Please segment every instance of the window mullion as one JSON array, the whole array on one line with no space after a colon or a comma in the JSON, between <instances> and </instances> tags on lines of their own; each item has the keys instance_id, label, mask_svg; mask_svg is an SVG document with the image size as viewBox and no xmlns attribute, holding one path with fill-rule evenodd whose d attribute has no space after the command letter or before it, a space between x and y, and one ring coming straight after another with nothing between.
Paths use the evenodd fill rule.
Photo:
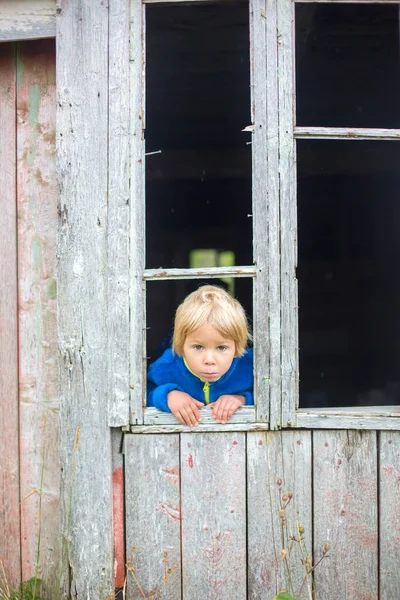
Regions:
<instances>
[{"instance_id":1,"label":"window mullion","mask_svg":"<svg viewBox=\"0 0 400 600\"><path fill-rule=\"evenodd\" d=\"M252 0L250 5L251 19L251 51L252 61L251 70L252 84L253 136L252 144L253 170L253 217L254 257L256 268L255 290L254 297L255 383L256 421L261 422L270 421L273 428L279 425L280 417L280 302L279 279L279 202L278 179L278 101L277 78L276 21L277 10L276 0Z\"/></svg>"},{"instance_id":2,"label":"window mullion","mask_svg":"<svg viewBox=\"0 0 400 600\"><path fill-rule=\"evenodd\" d=\"M145 286L143 282L145 242L145 154L144 131L144 101L145 79L144 69L145 61L145 20L144 7L141 0L131 0L130 7L130 80L131 84L130 99L131 116L130 181L130 313L130 423L139 424L143 423L143 398L145 362L144 352L145 312Z\"/></svg>"},{"instance_id":3,"label":"window mullion","mask_svg":"<svg viewBox=\"0 0 400 600\"><path fill-rule=\"evenodd\" d=\"M281 260L281 333L282 355L282 404L281 427L295 425L298 402L298 310L296 268L297 264L297 218L296 195L296 154L293 117L295 108L294 71L294 3L289 0L278 0L278 51L279 93L279 174L280 196Z\"/></svg>"}]
</instances>

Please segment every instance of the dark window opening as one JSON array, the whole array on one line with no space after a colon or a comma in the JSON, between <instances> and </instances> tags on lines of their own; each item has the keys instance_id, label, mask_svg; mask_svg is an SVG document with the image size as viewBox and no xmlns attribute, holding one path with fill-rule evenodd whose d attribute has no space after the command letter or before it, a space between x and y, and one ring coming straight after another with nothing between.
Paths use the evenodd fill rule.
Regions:
<instances>
[{"instance_id":1,"label":"dark window opening","mask_svg":"<svg viewBox=\"0 0 400 600\"><path fill-rule=\"evenodd\" d=\"M221 4L186 6L146 6L146 153L162 151L146 156L146 268L188 268L190 252L198 248L231 250L235 255L236 265L252 264L251 133L241 131L250 124L249 6L247 2L225 3Z\"/></svg>"},{"instance_id":2,"label":"dark window opening","mask_svg":"<svg viewBox=\"0 0 400 600\"><path fill-rule=\"evenodd\" d=\"M152 281L147 284L146 306L147 312L147 360L149 364L155 361L171 345L175 312L178 306L188 294L204 285L216 285L228 290L229 289L225 282L217 278L194 280ZM253 291L252 278L235 278L235 296L245 309L251 329L252 327L252 309L253 303L252 299Z\"/></svg>"},{"instance_id":3,"label":"dark window opening","mask_svg":"<svg viewBox=\"0 0 400 600\"><path fill-rule=\"evenodd\" d=\"M296 77L297 125L302 126L400 128L400 76L399 25L399 4L336 4L296 4Z\"/></svg>"},{"instance_id":4,"label":"dark window opening","mask_svg":"<svg viewBox=\"0 0 400 600\"><path fill-rule=\"evenodd\" d=\"M298 213L299 247L298 273L299 289L300 407L394 405L400 403L400 271L398 267L400 256L400 204L399 200L400 178L400 146L397 142L373 141L311 141L300 140L297 144L298 170Z\"/></svg>"}]
</instances>

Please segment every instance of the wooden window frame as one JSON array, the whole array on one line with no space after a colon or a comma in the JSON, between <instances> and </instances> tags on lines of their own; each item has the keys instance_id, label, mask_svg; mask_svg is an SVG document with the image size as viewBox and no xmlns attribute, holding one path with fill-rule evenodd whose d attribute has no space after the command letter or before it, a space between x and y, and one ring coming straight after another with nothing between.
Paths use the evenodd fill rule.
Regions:
<instances>
[{"instance_id":1,"label":"wooden window frame","mask_svg":"<svg viewBox=\"0 0 400 600\"><path fill-rule=\"evenodd\" d=\"M130 353L130 422L132 431L155 432L159 427L163 431L183 431L191 429L178 424L173 415L144 406L146 367L145 340L145 307L146 287L147 281L162 280L232 277L252 277L254 284L253 291L255 355L255 406L240 408L226 425L218 426L207 408L202 410L203 420L195 431L267 429L271 423L278 424L280 420L280 320L279 253L278 128L276 115L278 106L276 28L276 0L249 0L250 20L251 104L254 265L197 269L146 269L144 253L145 243L145 145L144 141L145 119L145 84L146 4L164 4L164 0L131 0L130 59L131 70L130 79L132 83L130 95L131 117L131 184L130 201L131 211L130 234L131 245L130 310L131 328ZM206 0L211 4L216 0ZM269 80L268 90L265 82Z\"/></svg>"},{"instance_id":2,"label":"wooden window frame","mask_svg":"<svg viewBox=\"0 0 400 600\"><path fill-rule=\"evenodd\" d=\"M297 282L296 278L297 256L296 140L303 139L347 140L349 144L361 140L400 141L400 130L377 128L299 127L295 125L296 121L295 72L295 4L303 0L278 0L278 40L279 88L280 189L281 203L281 250L282 254L281 271L282 311L282 413L281 427L292 427L312 429L357 429L400 430L400 406L378 406L302 409L298 407L298 319ZM360 4L400 4L391 0L377 2L373 0L358 0ZM347 0L336 0L336 3L345 3ZM322 0L312 0L309 5Z\"/></svg>"}]
</instances>

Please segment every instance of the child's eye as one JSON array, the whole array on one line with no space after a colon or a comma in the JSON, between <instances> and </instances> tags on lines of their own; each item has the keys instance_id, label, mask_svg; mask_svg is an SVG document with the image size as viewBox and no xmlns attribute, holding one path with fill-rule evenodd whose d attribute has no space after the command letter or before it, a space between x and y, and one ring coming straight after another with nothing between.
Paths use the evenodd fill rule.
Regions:
<instances>
[{"instance_id":1,"label":"child's eye","mask_svg":"<svg viewBox=\"0 0 400 600\"><path fill-rule=\"evenodd\" d=\"M223 351L227 350L228 347L226 346L220 345L222 346L218 346L217 348L219 351Z\"/></svg>"},{"instance_id":2,"label":"child's eye","mask_svg":"<svg viewBox=\"0 0 400 600\"><path fill-rule=\"evenodd\" d=\"M203 348L202 346L197 344L198 345L193 345L193 349L197 350L201 350Z\"/></svg>"}]
</instances>

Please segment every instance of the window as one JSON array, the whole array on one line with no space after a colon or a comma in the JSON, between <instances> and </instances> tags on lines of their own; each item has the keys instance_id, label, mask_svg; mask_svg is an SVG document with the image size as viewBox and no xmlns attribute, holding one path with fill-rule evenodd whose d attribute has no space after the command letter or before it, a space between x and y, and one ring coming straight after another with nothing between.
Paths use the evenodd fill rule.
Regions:
<instances>
[{"instance_id":1,"label":"window","mask_svg":"<svg viewBox=\"0 0 400 600\"><path fill-rule=\"evenodd\" d=\"M151 0L133 0L131 26L132 111L131 318L132 325L131 354L131 424L176 426L172 417L144 407L145 369L168 341L177 304L202 281L219 280L233 290L253 320L255 360L255 408L242 409L236 423L244 427L396 427L400 390L397 369L400 347L393 332L398 330L396 308L399 282L389 264L400 253L396 233L397 146L399 121L398 6L394 4L294 3L290 0L169 3Z\"/></svg>"}]
</instances>

